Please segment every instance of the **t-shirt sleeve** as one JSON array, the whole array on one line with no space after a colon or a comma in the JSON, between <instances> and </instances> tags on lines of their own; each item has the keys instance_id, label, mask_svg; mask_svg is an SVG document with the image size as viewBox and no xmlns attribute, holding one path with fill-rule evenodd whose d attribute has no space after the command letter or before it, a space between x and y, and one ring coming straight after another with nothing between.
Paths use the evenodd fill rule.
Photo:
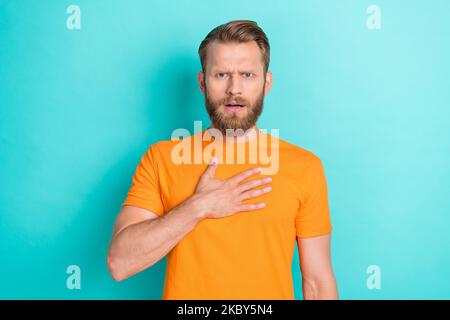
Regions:
<instances>
[{"instance_id":1,"label":"t-shirt sleeve","mask_svg":"<svg viewBox=\"0 0 450 320\"><path fill-rule=\"evenodd\" d=\"M164 207L161 198L161 191L158 172L157 163L155 157L156 149L155 145L152 145L141 158L133 176L131 186L123 205L130 205L146 209L158 215L164 214Z\"/></svg>"},{"instance_id":2,"label":"t-shirt sleeve","mask_svg":"<svg viewBox=\"0 0 450 320\"><path fill-rule=\"evenodd\" d=\"M328 203L328 193L325 173L322 162L319 158L314 158L311 164L306 170L302 184L303 189L300 206L298 210L295 222L296 232L296 236L303 238L314 237L324 235L331 232L332 228Z\"/></svg>"}]
</instances>

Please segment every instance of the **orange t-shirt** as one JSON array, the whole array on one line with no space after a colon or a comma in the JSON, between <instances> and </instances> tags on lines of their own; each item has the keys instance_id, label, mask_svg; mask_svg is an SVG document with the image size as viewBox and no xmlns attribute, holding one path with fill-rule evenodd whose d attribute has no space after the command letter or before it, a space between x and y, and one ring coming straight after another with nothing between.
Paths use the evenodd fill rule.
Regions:
<instances>
[{"instance_id":1,"label":"orange t-shirt","mask_svg":"<svg viewBox=\"0 0 450 320\"><path fill-rule=\"evenodd\" d=\"M208 166L207 151L220 159L215 178L225 179L249 168L259 166L268 170L250 177L247 181L267 175L272 178L272 191L256 198L245 200L244 203L266 202L266 207L254 211L242 212L223 218L202 220L167 255L166 275L162 299L294 299L294 293L291 269L296 237L314 237L329 233L332 229L329 212L326 180L322 162L316 155L300 147L290 144L275 136L261 131L255 141L227 142L215 139L197 141L199 137L211 137L206 129L181 140L165 140L153 144L142 157L133 177L131 187L123 204L144 208L162 216L193 194L200 177ZM239 155L243 154L244 149L244 161L237 161ZM205 153L198 160L199 149ZM180 155L185 156L184 162L180 163Z\"/></svg>"}]
</instances>

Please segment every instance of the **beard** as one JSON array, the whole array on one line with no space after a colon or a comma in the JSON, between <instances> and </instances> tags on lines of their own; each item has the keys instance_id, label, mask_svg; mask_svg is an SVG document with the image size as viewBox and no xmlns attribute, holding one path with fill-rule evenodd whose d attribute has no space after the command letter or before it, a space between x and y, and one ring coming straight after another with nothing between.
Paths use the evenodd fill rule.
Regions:
<instances>
[{"instance_id":1,"label":"beard","mask_svg":"<svg viewBox=\"0 0 450 320\"><path fill-rule=\"evenodd\" d=\"M256 124L256 122L263 110L264 97L265 85L253 104L246 100L238 97L234 98L230 97L214 101L209 97L207 88L205 83L205 102L207 111L213 125L225 135L227 129L237 130L241 129L245 132ZM221 111L221 107L225 108L225 104L231 101L234 101L238 104L245 105L246 110L243 110L239 112L228 112L225 110ZM238 115L242 112L247 112L244 116Z\"/></svg>"}]
</instances>

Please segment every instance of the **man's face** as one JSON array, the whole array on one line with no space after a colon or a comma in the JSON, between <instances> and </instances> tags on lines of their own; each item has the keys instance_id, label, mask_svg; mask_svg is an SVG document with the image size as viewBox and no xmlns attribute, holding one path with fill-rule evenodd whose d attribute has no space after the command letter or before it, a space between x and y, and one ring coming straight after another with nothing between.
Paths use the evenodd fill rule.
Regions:
<instances>
[{"instance_id":1,"label":"man's face","mask_svg":"<svg viewBox=\"0 0 450 320\"><path fill-rule=\"evenodd\" d=\"M205 68L205 74L199 73L200 88L205 95L206 108L214 127L225 133L227 129L241 129L245 131L255 126L256 122L262 111L264 97L271 88L271 72L264 73L264 66L260 49L255 41L244 43L226 43L212 42L208 48L208 55Z\"/></svg>"}]
</instances>

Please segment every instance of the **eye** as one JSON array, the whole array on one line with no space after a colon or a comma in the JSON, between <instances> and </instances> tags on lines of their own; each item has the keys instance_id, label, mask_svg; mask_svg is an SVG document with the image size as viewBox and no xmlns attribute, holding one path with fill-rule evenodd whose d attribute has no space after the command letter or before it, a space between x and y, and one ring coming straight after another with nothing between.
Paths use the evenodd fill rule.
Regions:
<instances>
[{"instance_id":1,"label":"eye","mask_svg":"<svg viewBox=\"0 0 450 320\"><path fill-rule=\"evenodd\" d=\"M243 73L244 77L249 78L253 76L253 73L249 72L245 72Z\"/></svg>"},{"instance_id":2,"label":"eye","mask_svg":"<svg viewBox=\"0 0 450 320\"><path fill-rule=\"evenodd\" d=\"M216 73L216 77L220 78L224 78L226 75L226 73L220 72L218 73Z\"/></svg>"}]
</instances>

